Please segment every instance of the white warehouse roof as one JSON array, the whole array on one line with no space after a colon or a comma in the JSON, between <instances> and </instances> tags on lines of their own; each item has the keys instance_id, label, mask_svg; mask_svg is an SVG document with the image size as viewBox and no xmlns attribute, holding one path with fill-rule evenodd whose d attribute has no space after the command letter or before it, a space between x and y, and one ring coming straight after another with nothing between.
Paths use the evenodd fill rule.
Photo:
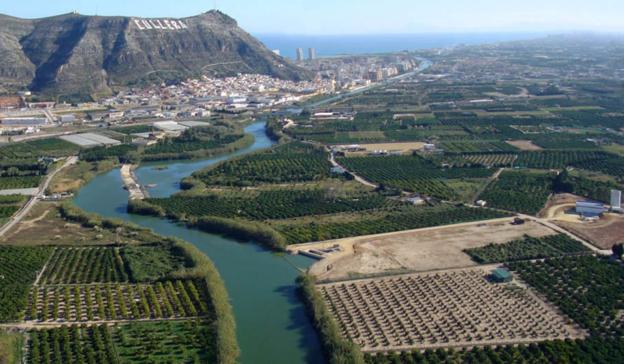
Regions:
<instances>
[{"instance_id":1,"label":"white warehouse roof","mask_svg":"<svg viewBox=\"0 0 624 364\"><path fill-rule=\"evenodd\" d=\"M181 126L192 127L207 127L212 125L208 122L196 121L181 121L179 124L183 125Z\"/></svg>"},{"instance_id":2,"label":"white warehouse roof","mask_svg":"<svg viewBox=\"0 0 624 364\"><path fill-rule=\"evenodd\" d=\"M93 133L85 133L81 134L77 134L62 136L59 138L79 146L82 147L109 146L122 144L117 140Z\"/></svg>"},{"instance_id":3,"label":"white warehouse roof","mask_svg":"<svg viewBox=\"0 0 624 364\"><path fill-rule=\"evenodd\" d=\"M152 125L156 128L160 130L174 132L183 131L187 129L187 127L180 124L174 121L163 121L161 122L156 122Z\"/></svg>"}]
</instances>

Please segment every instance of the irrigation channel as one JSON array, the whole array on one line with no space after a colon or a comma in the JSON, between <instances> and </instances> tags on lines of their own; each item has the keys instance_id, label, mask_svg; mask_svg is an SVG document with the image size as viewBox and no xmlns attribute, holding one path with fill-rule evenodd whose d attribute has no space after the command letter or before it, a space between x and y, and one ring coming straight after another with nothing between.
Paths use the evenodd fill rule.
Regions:
<instances>
[{"instance_id":1,"label":"irrigation channel","mask_svg":"<svg viewBox=\"0 0 624 364\"><path fill-rule=\"evenodd\" d=\"M225 282L233 306L237 324L237 331L241 354L240 361L245 364L270 364L323 363L319 340L295 291L295 280L299 273L298 268L306 268L314 262L306 257L280 255L270 252L252 242L244 243L191 229L164 219L127 214L128 192L123 188L119 168L97 177L83 188L75 198L75 203L84 210L105 216L117 218L153 229L158 234L177 237L194 244L214 262ZM180 180L198 170L237 156L270 147L273 143L266 135L264 121L248 126L246 132L254 134L255 140L253 145L243 150L215 158L191 162L173 162L143 165L135 171L141 185L156 184L149 192L152 197L166 197L178 192Z\"/></svg>"}]
</instances>

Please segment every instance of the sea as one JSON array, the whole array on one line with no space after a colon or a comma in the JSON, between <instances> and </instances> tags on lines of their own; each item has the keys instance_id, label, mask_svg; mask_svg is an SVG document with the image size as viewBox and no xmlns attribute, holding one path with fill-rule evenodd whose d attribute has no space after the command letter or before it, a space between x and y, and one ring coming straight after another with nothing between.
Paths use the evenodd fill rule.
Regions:
<instances>
[{"instance_id":1,"label":"sea","mask_svg":"<svg viewBox=\"0 0 624 364\"><path fill-rule=\"evenodd\" d=\"M320 36L304 35L258 34L253 34L271 50L279 50L281 55L292 59L296 59L296 48L303 48L305 56L308 57L308 48L314 48L318 57L328 57L342 55L348 55L397 52L406 50L411 51L422 49L441 48L447 48L462 45L471 45L488 44L509 41L534 39L546 36L546 33L450 33L446 34L403 34L381 35L324 35Z\"/></svg>"}]
</instances>

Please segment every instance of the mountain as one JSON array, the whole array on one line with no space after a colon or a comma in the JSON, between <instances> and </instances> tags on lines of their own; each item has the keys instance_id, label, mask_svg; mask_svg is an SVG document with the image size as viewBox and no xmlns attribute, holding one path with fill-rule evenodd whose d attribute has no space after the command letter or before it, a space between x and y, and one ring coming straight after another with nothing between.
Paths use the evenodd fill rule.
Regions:
<instances>
[{"instance_id":1,"label":"mountain","mask_svg":"<svg viewBox=\"0 0 624 364\"><path fill-rule=\"evenodd\" d=\"M218 11L211 11L197 16L179 19L145 19L141 18L88 16L77 14L68 14L46 18L29 20L0 15L0 93L27 88L39 93L78 97L110 94L116 87L175 80L206 74L225 76L240 73L255 73L266 74L285 79L298 80L311 78L311 74L272 52L252 36L240 28L234 19Z\"/></svg>"}]
</instances>

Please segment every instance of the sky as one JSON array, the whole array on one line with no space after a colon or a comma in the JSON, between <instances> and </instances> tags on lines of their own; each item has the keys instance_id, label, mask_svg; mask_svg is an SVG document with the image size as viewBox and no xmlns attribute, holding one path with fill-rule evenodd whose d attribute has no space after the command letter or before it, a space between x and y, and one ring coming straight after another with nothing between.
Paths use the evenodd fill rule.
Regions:
<instances>
[{"instance_id":1,"label":"sky","mask_svg":"<svg viewBox=\"0 0 624 364\"><path fill-rule=\"evenodd\" d=\"M244 29L255 34L303 34L312 35L445 33L468 32L478 33L491 32L566 32L571 31L624 32L624 0L376 0L215 0L99 0L0 0L0 13L27 18L34 18L60 14L76 10L82 14L115 15L150 17L184 17L199 14L215 7L235 18Z\"/></svg>"}]
</instances>

